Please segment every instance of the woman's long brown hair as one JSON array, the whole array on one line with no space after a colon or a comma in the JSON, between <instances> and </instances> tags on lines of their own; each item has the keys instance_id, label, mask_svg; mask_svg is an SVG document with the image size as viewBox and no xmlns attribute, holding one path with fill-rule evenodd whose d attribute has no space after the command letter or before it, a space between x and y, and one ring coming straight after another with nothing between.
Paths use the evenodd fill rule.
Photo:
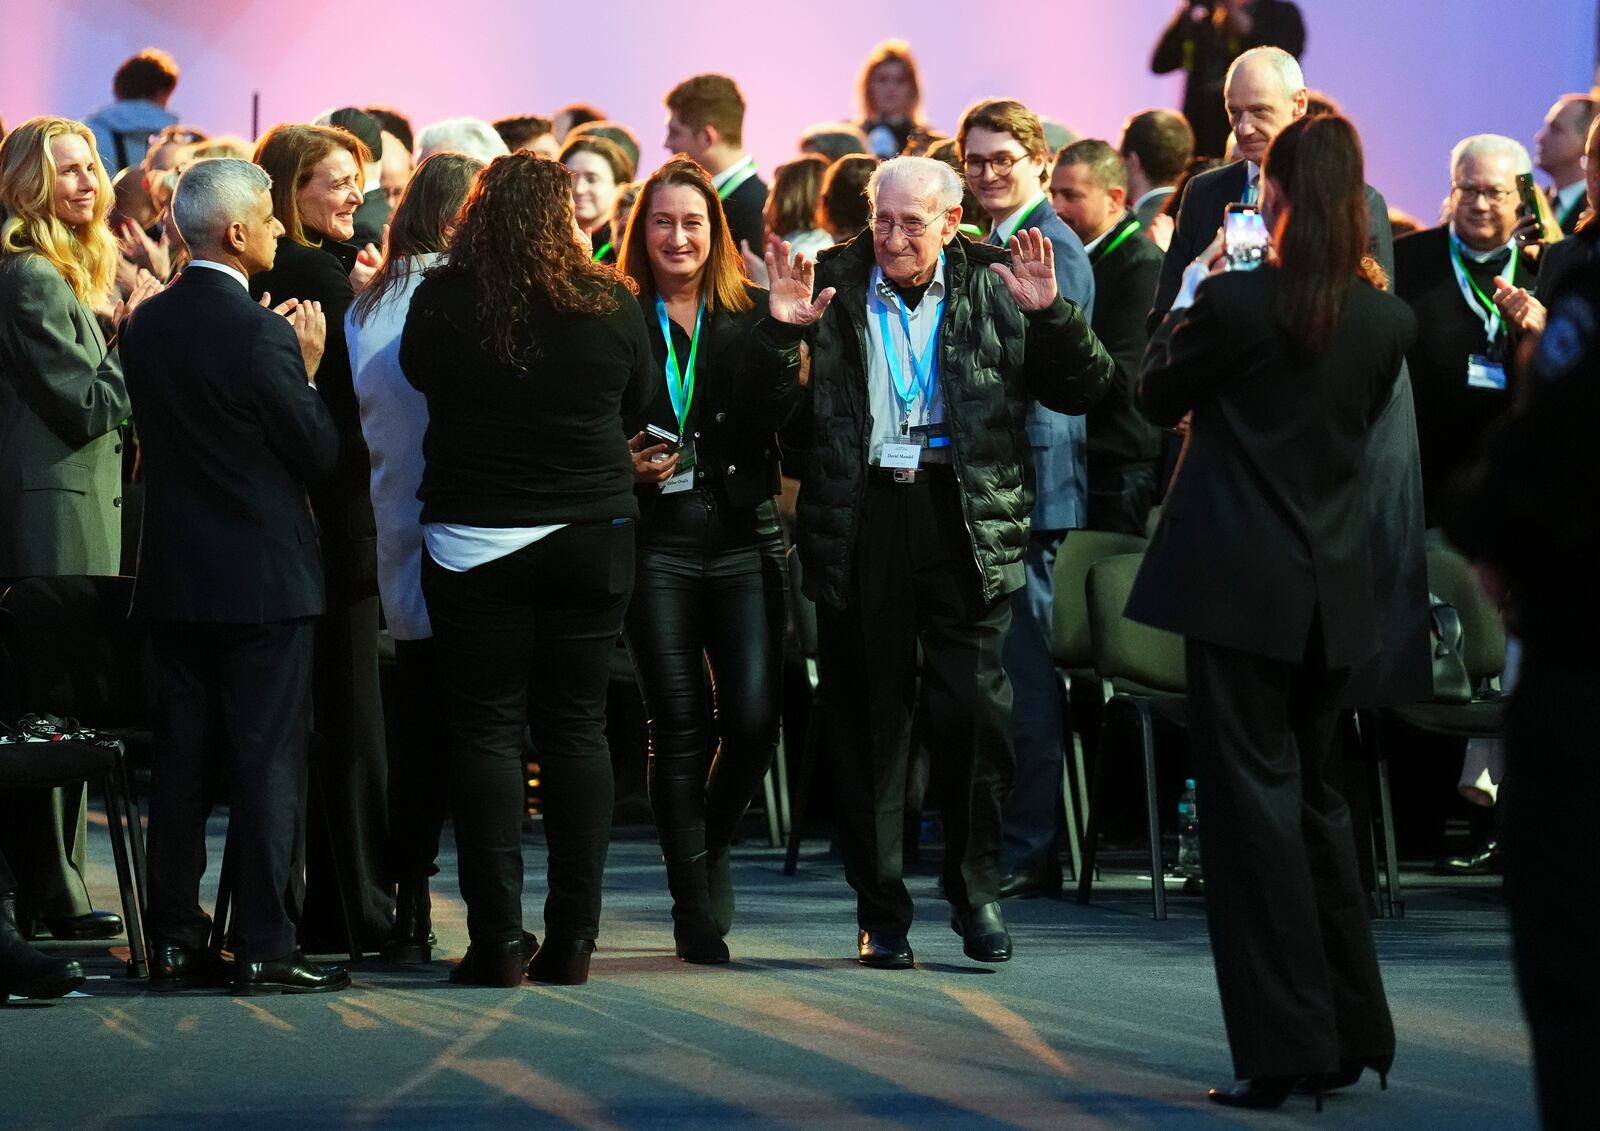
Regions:
<instances>
[{"instance_id":1,"label":"woman's long brown hair","mask_svg":"<svg viewBox=\"0 0 1600 1131\"><path fill-rule=\"evenodd\" d=\"M385 297L401 285L419 255L442 251L448 242L449 231L484 163L477 159L457 152L440 152L427 157L414 171L390 220L384 258L377 272L353 302L351 313L357 325L363 325Z\"/></svg>"},{"instance_id":2,"label":"woman's long brown hair","mask_svg":"<svg viewBox=\"0 0 1600 1131\"><path fill-rule=\"evenodd\" d=\"M447 260L428 272L435 277L465 276L472 281L488 332L485 345L506 364L522 368L535 346L529 313L536 298L542 296L561 312L600 315L618 309L614 288L620 283L634 289L632 283L614 268L594 261L588 248L578 242L572 205L570 175L563 164L522 151L496 158L477 178L446 249Z\"/></svg>"},{"instance_id":3,"label":"woman's long brown hair","mask_svg":"<svg viewBox=\"0 0 1600 1131\"><path fill-rule=\"evenodd\" d=\"M698 163L680 153L658 168L645 183L631 211L618 262L627 276L641 293L654 296L656 289L648 252L646 231L651 203L657 190L668 185L681 185L695 188L705 199L710 226L708 258L703 269L701 290L710 311L743 312L754 305L745 288L750 285L740 253L736 249L719 199L708 174Z\"/></svg>"},{"instance_id":4,"label":"woman's long brown hair","mask_svg":"<svg viewBox=\"0 0 1600 1131\"><path fill-rule=\"evenodd\" d=\"M1340 317L1351 278L1366 278L1382 286L1365 262L1369 223L1364 186L1364 160L1359 137L1352 123L1337 114L1301 118L1285 128L1272 143L1261 172L1281 193L1285 211L1278 223L1276 245L1279 262L1275 292L1275 316L1296 347L1306 354L1326 346Z\"/></svg>"}]
</instances>

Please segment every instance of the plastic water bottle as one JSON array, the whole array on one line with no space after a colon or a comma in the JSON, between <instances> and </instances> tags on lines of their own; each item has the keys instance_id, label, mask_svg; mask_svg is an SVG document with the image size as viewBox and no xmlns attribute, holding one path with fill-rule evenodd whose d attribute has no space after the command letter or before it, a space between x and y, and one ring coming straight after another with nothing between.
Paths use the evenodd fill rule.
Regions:
<instances>
[{"instance_id":1,"label":"plastic water bottle","mask_svg":"<svg viewBox=\"0 0 1600 1131\"><path fill-rule=\"evenodd\" d=\"M1200 877L1201 865L1195 786L1194 779L1186 779L1178 803L1179 825L1179 847L1177 869L1178 873L1188 877Z\"/></svg>"}]
</instances>

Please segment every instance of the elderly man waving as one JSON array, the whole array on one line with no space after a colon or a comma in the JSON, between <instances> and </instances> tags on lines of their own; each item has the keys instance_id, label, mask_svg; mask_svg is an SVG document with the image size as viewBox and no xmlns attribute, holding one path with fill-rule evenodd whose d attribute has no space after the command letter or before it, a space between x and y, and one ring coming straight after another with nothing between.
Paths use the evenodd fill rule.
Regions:
<instances>
[{"instance_id":1,"label":"elderly man waving","mask_svg":"<svg viewBox=\"0 0 1600 1131\"><path fill-rule=\"evenodd\" d=\"M999 907L1000 802L1011 768L1010 689L999 658L1010 617L1009 594L1022 586L1032 492L1032 456L1024 425L1031 400L1069 414L1083 414L1113 380L1114 366L1076 305L1058 296L1050 241L1035 231L1018 232L1007 251L957 239L963 189L955 172L938 161L904 156L882 164L868 183L872 231L822 255L815 268L775 241L766 254L772 284L767 334L809 338L812 359L807 400L786 438L807 451L799 505L799 549L807 593L817 602L827 732L838 786L839 833L848 879L858 898L858 958L872 968L909 968L912 903L902 879L903 798L919 657L929 733L919 736L937 758L946 836L944 887L967 956L987 963L1007 960L1012 946Z\"/></svg>"}]
</instances>

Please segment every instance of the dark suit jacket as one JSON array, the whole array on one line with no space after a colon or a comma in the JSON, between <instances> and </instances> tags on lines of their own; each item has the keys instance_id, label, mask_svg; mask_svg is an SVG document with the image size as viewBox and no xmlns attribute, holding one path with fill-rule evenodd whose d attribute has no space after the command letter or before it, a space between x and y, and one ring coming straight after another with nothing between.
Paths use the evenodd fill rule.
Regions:
<instances>
[{"instance_id":1,"label":"dark suit jacket","mask_svg":"<svg viewBox=\"0 0 1600 1131\"><path fill-rule=\"evenodd\" d=\"M392 211L384 190L380 187L366 192L363 199L354 216L354 243L358 249L371 242L382 250L383 238L382 228L389 222Z\"/></svg>"},{"instance_id":2,"label":"dark suit jacket","mask_svg":"<svg viewBox=\"0 0 1600 1131\"><path fill-rule=\"evenodd\" d=\"M1467 381L1468 357L1489 350L1482 318L1468 308L1452 269L1448 229L1442 226L1406 235L1396 243L1396 293L1410 305L1420 324L1420 333L1408 353L1408 367L1414 395L1422 466L1424 499L1430 527L1438 524L1448 482L1455 473L1475 460L1484 431L1509 404L1508 392L1470 387ZM1524 254L1518 269L1516 284L1534 289L1539 275L1535 262Z\"/></svg>"},{"instance_id":3,"label":"dark suit jacket","mask_svg":"<svg viewBox=\"0 0 1600 1131\"><path fill-rule=\"evenodd\" d=\"M1127 212L1090 256L1097 302L1090 324L1117 366L1117 378L1102 401L1087 414L1088 447L1091 477L1102 467L1112 468L1118 463L1153 461L1160 455L1161 435L1138 412L1135 401L1140 367L1150 336L1144 324L1149 303L1153 298L1162 263L1162 251L1138 229L1107 253L1108 248L1126 224L1140 222L1133 214Z\"/></svg>"},{"instance_id":4,"label":"dark suit jacket","mask_svg":"<svg viewBox=\"0 0 1600 1131\"><path fill-rule=\"evenodd\" d=\"M286 320L255 303L235 278L203 266L189 266L169 288L140 306L124 331L121 348L140 433L146 491L133 615L143 620L253 624L314 616L325 611L323 573L305 485L332 472L339 441L330 415L307 380L297 340Z\"/></svg>"},{"instance_id":5,"label":"dark suit jacket","mask_svg":"<svg viewBox=\"0 0 1600 1131\"><path fill-rule=\"evenodd\" d=\"M1332 340L1315 357L1301 357L1270 315L1278 272L1270 268L1213 277L1204 284L1193 307L1170 315L1152 343L1139 390L1141 408L1156 423L1169 426L1193 410L1191 442L1185 469L1167 499L1126 611L1130 618L1189 637L1290 664L1302 661L1315 617L1321 620L1326 664L1348 669L1378 651L1380 637L1369 536L1374 521L1364 477L1372 425L1387 406L1417 324L1403 302L1353 279Z\"/></svg>"},{"instance_id":6,"label":"dark suit jacket","mask_svg":"<svg viewBox=\"0 0 1600 1131\"><path fill-rule=\"evenodd\" d=\"M1584 230L1547 246L1540 261L1536 283L1531 289L1546 307L1566 277L1577 267L1600 259L1600 222L1591 222Z\"/></svg>"},{"instance_id":7,"label":"dark suit jacket","mask_svg":"<svg viewBox=\"0 0 1600 1131\"><path fill-rule=\"evenodd\" d=\"M61 274L41 255L27 252L0 254L0 577L117 574L120 568L122 443L118 425L129 415L129 402L116 351L109 350L95 315L79 301Z\"/></svg>"},{"instance_id":8,"label":"dark suit jacket","mask_svg":"<svg viewBox=\"0 0 1600 1131\"><path fill-rule=\"evenodd\" d=\"M1190 178L1180 200L1174 235L1165 257L1148 327L1153 332L1169 309L1180 288L1183 273L1189 265L1211 242L1221 226L1226 205L1243 199L1247 187L1248 169L1246 161L1238 161ZM1368 252L1392 279L1395 273L1394 245L1386 201L1380 193L1368 186L1365 191L1369 215L1369 237Z\"/></svg>"},{"instance_id":9,"label":"dark suit jacket","mask_svg":"<svg viewBox=\"0 0 1600 1131\"><path fill-rule=\"evenodd\" d=\"M747 241L752 252L758 255L762 254L764 235L764 224L763 213L768 193L768 185L757 176L751 176L724 199L722 205L736 250L742 241Z\"/></svg>"},{"instance_id":10,"label":"dark suit jacket","mask_svg":"<svg viewBox=\"0 0 1600 1131\"><path fill-rule=\"evenodd\" d=\"M274 268L250 278L252 298L270 292L275 304L289 298L321 302L327 323L325 350L316 376L317 388L338 429L340 452L336 475L311 489L311 499L318 521L328 584L338 599L354 600L376 595L376 531L370 498L370 458L360 429L359 406L354 390L345 333L345 314L354 296L348 277L358 249L329 239L320 248L297 244L286 236L279 238Z\"/></svg>"}]
</instances>

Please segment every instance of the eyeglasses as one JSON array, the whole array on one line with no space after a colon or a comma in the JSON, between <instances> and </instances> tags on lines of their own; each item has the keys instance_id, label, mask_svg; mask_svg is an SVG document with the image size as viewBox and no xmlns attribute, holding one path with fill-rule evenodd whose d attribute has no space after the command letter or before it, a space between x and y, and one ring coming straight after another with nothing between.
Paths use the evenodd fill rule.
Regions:
<instances>
[{"instance_id":1,"label":"eyeglasses","mask_svg":"<svg viewBox=\"0 0 1600 1131\"><path fill-rule=\"evenodd\" d=\"M886 217L869 217L869 223L876 235L887 239L897 227L908 238L914 239L925 235L931 226L943 218L897 220Z\"/></svg>"},{"instance_id":2,"label":"eyeglasses","mask_svg":"<svg viewBox=\"0 0 1600 1131\"><path fill-rule=\"evenodd\" d=\"M1471 185L1455 183L1453 189L1465 203L1477 198L1481 198L1492 207L1500 206L1514 195L1514 190L1493 186Z\"/></svg>"},{"instance_id":3,"label":"eyeglasses","mask_svg":"<svg viewBox=\"0 0 1600 1131\"><path fill-rule=\"evenodd\" d=\"M980 176L986 166L998 177L1006 177L1017 164L1028 159L1029 155L1000 154L990 158L985 158L978 156L967 156L964 160L964 170L970 176Z\"/></svg>"}]
</instances>

